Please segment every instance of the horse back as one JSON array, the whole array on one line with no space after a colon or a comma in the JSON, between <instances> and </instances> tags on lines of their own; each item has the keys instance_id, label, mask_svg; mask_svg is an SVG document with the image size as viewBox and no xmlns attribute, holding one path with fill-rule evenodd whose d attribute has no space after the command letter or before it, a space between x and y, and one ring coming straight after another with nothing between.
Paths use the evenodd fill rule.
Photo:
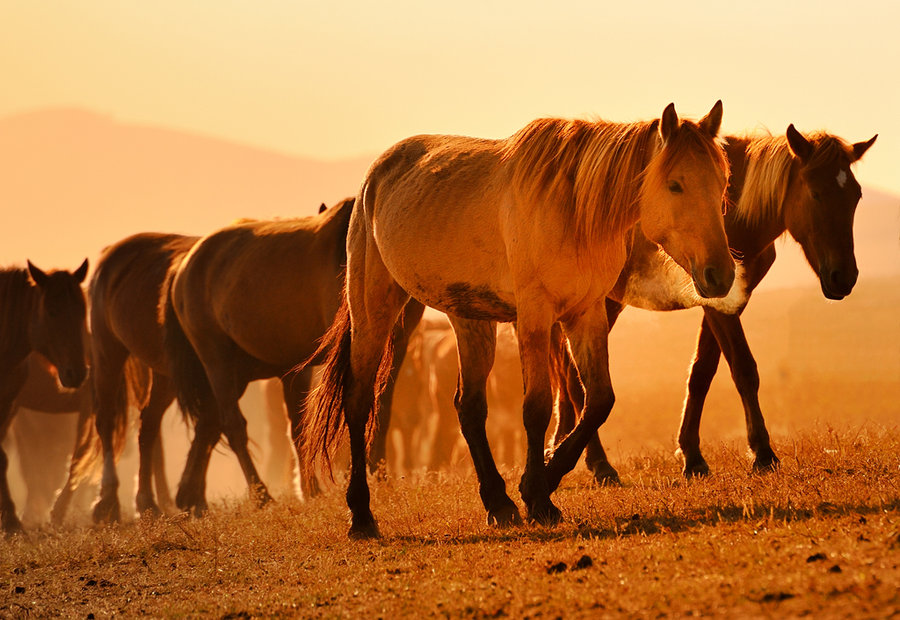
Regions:
<instances>
[{"instance_id":1,"label":"horse back","mask_svg":"<svg viewBox=\"0 0 900 620\"><path fill-rule=\"evenodd\" d=\"M127 238L106 249L102 255L90 284L92 334L94 347L113 346L114 341L155 369L165 372L162 325L159 315L160 298L167 271L174 265L179 263L198 239L198 237L161 233L141 233Z\"/></svg>"},{"instance_id":2,"label":"horse back","mask_svg":"<svg viewBox=\"0 0 900 620\"><path fill-rule=\"evenodd\" d=\"M306 218L241 222L211 234L199 242L181 268L174 284L173 295L185 330L193 335L191 341L215 343L220 347L232 343L267 367L291 366L315 352L315 343L331 324L340 302L346 253L346 233L352 204L350 200L317 216Z\"/></svg>"}]
</instances>

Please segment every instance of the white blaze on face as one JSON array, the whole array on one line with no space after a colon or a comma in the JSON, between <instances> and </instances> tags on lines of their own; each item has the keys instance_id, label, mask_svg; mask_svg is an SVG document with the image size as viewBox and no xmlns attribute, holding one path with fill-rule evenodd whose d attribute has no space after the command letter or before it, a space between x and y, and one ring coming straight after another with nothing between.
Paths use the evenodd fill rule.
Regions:
<instances>
[{"instance_id":1,"label":"white blaze on face","mask_svg":"<svg viewBox=\"0 0 900 620\"><path fill-rule=\"evenodd\" d=\"M845 187L848 177L848 173L844 170L840 170L837 175L836 178L839 187L842 189Z\"/></svg>"}]
</instances>

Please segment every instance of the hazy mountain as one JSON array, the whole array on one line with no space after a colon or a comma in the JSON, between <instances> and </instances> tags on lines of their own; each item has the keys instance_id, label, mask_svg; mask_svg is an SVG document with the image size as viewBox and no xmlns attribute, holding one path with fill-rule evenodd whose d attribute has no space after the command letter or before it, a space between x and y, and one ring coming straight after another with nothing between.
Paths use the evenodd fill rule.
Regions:
<instances>
[{"instance_id":1,"label":"hazy mountain","mask_svg":"<svg viewBox=\"0 0 900 620\"><path fill-rule=\"evenodd\" d=\"M331 204L345 196L355 194L372 157L325 162L277 153L210 137L161 128L118 122L114 117L76 109L56 109L31 112L0 119L0 203L3 225L0 240L0 265L31 258L43 265L76 266L84 256L95 258L102 247L136 231L153 230L205 234L239 217L295 216L313 214L321 201ZM857 216L856 237L862 279L900 272L900 198L866 188ZM762 288L816 286L815 278L793 241L779 242L779 259Z\"/></svg>"},{"instance_id":2,"label":"hazy mountain","mask_svg":"<svg viewBox=\"0 0 900 620\"><path fill-rule=\"evenodd\" d=\"M85 254L93 259L102 247L143 229L204 234L240 217L296 216L314 214L322 201L330 204L355 193L372 158L365 157L334 162L324 162L281 154L213 138L161 128L121 123L110 117L79 109L38 111L0 119L0 200L4 223L0 252L0 263L21 262L28 256L48 266L57 264L75 267Z\"/></svg>"}]
</instances>

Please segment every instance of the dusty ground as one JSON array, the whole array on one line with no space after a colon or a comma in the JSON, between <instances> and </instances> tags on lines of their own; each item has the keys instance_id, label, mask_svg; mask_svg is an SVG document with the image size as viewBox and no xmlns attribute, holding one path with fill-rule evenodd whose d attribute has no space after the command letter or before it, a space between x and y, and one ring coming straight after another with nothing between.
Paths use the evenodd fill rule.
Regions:
<instances>
[{"instance_id":1,"label":"dusty ground","mask_svg":"<svg viewBox=\"0 0 900 620\"><path fill-rule=\"evenodd\" d=\"M431 616L465 617L650 616L701 614L753 617L816 615L822 617L886 617L900 612L900 429L867 427L781 438L774 444L784 463L780 471L766 476L753 475L741 444L724 444L706 451L715 476L685 483L671 451L645 452L620 464L624 487L598 488L582 467L568 477L555 496L566 520L552 529L532 526L501 530L487 527L471 476L434 474L373 481L373 507L384 537L374 542L350 542L346 537L346 511L340 486L309 502L286 501L258 510L242 501L216 505L208 517L198 520L178 516L117 526L35 530L0 542L0 617L176 616L251 617L285 616L364 617ZM511 494L518 500L514 482L520 472L509 472Z\"/></svg>"}]
</instances>

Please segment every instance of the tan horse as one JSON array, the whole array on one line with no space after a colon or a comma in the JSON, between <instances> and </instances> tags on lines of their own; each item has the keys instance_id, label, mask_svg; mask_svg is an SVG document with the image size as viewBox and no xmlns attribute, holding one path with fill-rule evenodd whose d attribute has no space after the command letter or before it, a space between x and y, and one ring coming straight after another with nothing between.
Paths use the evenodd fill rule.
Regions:
<instances>
[{"instance_id":1,"label":"tan horse","mask_svg":"<svg viewBox=\"0 0 900 620\"><path fill-rule=\"evenodd\" d=\"M800 244L826 298L838 301L850 293L858 277L851 225L862 191L850 168L875 143L876 136L867 141L850 144L833 135L818 131L805 137L790 124L784 136L728 137L726 150L733 169L728 192L729 208L724 225L731 246L742 256L747 281L741 303L732 308L720 308L683 295L684 286L656 253L656 248L637 229L628 262L606 306L612 323L623 308L623 303L656 310L673 310L699 305L706 305L688 383L679 438L685 477L709 474L709 468L700 451L699 428L704 401L718 366L720 353L725 357L743 403L754 471L767 471L777 466L779 460L772 449L759 402L759 373L742 328L740 316L751 293L768 272L776 257L775 242L786 230ZM555 440L560 442L574 422L575 411L580 411L582 395L574 369L569 368L566 397L560 401L560 422ZM587 463L600 483L618 478L597 438L588 443Z\"/></svg>"},{"instance_id":2,"label":"tan horse","mask_svg":"<svg viewBox=\"0 0 900 620\"><path fill-rule=\"evenodd\" d=\"M93 513L94 521L118 520L120 516L116 460L124 439L129 401L141 409L138 443L140 456L136 505L139 513L149 512L157 514L160 510L153 493L154 454L161 450L159 439L162 416L175 397L163 348L163 331L158 309L166 274L171 265L179 263L196 241L196 237L159 233L141 233L124 239L104 250L90 284L91 311L92 375L97 430L101 441L104 465L100 491ZM167 497L169 492L158 485L158 491ZM147 368L151 387L147 390Z\"/></svg>"},{"instance_id":3,"label":"tan horse","mask_svg":"<svg viewBox=\"0 0 900 620\"><path fill-rule=\"evenodd\" d=\"M223 431L241 466L252 496L261 504L271 499L247 449L246 421L237 403L250 381L272 377L280 377L295 438L304 420L304 402L311 383L312 368L292 369L315 353L320 338L331 324L341 300L345 259L346 232L355 200L351 198L313 217L268 221L244 221L210 234L195 246L172 277L165 308L166 340L181 408L196 421L196 432L176 497L178 507L199 514L206 510L205 481L210 453ZM318 490L309 470L301 476L301 490L307 497ZM301 464L305 461L298 442L297 449Z\"/></svg>"},{"instance_id":4,"label":"tan horse","mask_svg":"<svg viewBox=\"0 0 900 620\"><path fill-rule=\"evenodd\" d=\"M453 136L417 136L398 143L374 162L361 188L347 238L347 291L343 308L322 346L329 351L322 388L314 394L308 435L312 457L329 453L346 419L350 437L351 471L347 499L352 515L350 536L378 536L378 528L370 509L365 467L367 429L388 357L385 346L404 306L410 301L430 305L449 314L459 342L460 376L456 402L463 433L471 450L489 520L508 524L521 519L491 456L484 431L486 382L493 360L496 321L516 321L525 387L523 411L528 448L520 490L531 519L552 524L562 516L550 499L551 489L574 464L587 442L607 416L613 402L607 356L608 324L603 300L615 284L626 258L625 234L640 218L648 237L658 243L691 274L700 295L722 296L730 289L735 273L722 225L722 207L728 169L722 148L715 142L722 110L720 101L700 123L680 120L671 104L658 121L625 124L549 119L536 120L506 140L487 140ZM587 394L585 415L545 468L543 439L553 409L549 365L551 326L562 322Z\"/></svg>"},{"instance_id":5,"label":"tan horse","mask_svg":"<svg viewBox=\"0 0 900 620\"><path fill-rule=\"evenodd\" d=\"M78 388L87 375L84 344L86 309L85 298L80 286L86 275L89 263L86 259L76 271L52 271L47 274L28 261L28 270L15 268L0 270L0 442L6 434L12 419L14 402L27 378L27 357L33 351L37 351L57 367L60 384L67 388ZM7 482L7 456L0 446L0 522L5 533L22 530Z\"/></svg>"}]
</instances>

